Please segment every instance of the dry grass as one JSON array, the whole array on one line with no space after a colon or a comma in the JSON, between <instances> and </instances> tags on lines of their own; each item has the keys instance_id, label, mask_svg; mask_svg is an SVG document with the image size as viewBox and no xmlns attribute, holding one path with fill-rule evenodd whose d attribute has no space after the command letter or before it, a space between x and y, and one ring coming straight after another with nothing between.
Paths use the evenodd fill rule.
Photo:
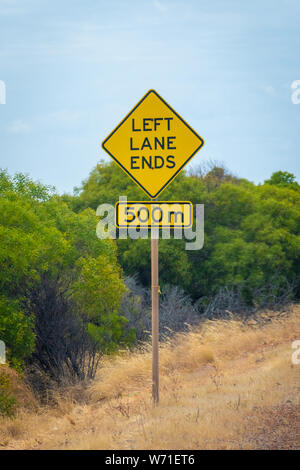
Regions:
<instances>
[{"instance_id":1,"label":"dry grass","mask_svg":"<svg viewBox=\"0 0 300 470\"><path fill-rule=\"evenodd\" d=\"M24 382L17 372L6 365L0 364L0 377L2 374L9 377L10 389L14 396L17 400L21 407L30 410L36 410L38 406L38 403L35 398L29 386L26 384Z\"/></svg>"},{"instance_id":2,"label":"dry grass","mask_svg":"<svg viewBox=\"0 0 300 470\"><path fill-rule=\"evenodd\" d=\"M61 400L56 408L40 408L38 412L21 411L15 420L0 420L0 444L1 448L52 449L206 449L300 448L299 424L300 408L299 401L300 379L300 367L291 364L291 342L300 338L300 306L294 308L293 313L281 318L275 318L264 326L243 324L237 320L208 322L186 334L177 335L173 341L161 345L160 354L161 381L160 386L161 399L158 407L153 408L151 401L151 352L148 348L132 353L124 352L113 358L108 358L103 364L94 383L86 391L82 390L85 401L78 399L78 391Z\"/></svg>"}]
</instances>

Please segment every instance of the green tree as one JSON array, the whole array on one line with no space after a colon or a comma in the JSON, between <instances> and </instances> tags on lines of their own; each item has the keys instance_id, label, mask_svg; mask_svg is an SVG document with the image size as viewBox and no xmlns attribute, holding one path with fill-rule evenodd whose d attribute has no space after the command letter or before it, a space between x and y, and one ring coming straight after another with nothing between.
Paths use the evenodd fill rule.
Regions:
<instances>
[{"instance_id":1,"label":"green tree","mask_svg":"<svg viewBox=\"0 0 300 470\"><path fill-rule=\"evenodd\" d=\"M273 173L270 179L264 181L266 182L263 183L267 184L274 185L282 187L288 187L294 189L299 190L300 188L299 184L296 181L296 176L291 173L284 171L278 171Z\"/></svg>"},{"instance_id":2,"label":"green tree","mask_svg":"<svg viewBox=\"0 0 300 470\"><path fill-rule=\"evenodd\" d=\"M203 250L197 251L185 251L185 244L178 240L160 241L160 277L162 285L171 283L182 287L195 299L205 296L212 296L221 286L236 285L248 285L247 299L251 301L250 289L253 293L258 287L270 282L276 275L279 283L289 282L295 285L296 296L300 296L300 263L299 252L300 212L299 187L294 176L286 172L277 172L263 185L256 185L246 180L235 177L218 165L209 167L207 171L195 171L188 174L183 172L160 194L160 200L190 200L193 204L202 203L205 207L205 238ZM115 204L120 195L126 195L129 200L143 200L144 194L116 164L101 162L91 173L89 177L77 191L77 195L66 202L78 210L88 207L95 209L102 203ZM137 274L144 285L149 287L150 279L150 240L118 240L118 258L127 275Z\"/></svg>"},{"instance_id":3,"label":"green tree","mask_svg":"<svg viewBox=\"0 0 300 470\"><path fill-rule=\"evenodd\" d=\"M75 337L88 347L87 337L91 338L93 354L102 354L121 342L132 341L132 336L124 333L126 320L118 314L119 307L125 288L121 270L117 262L116 244L111 240L98 240L95 231L97 222L95 211L89 208L78 213L73 212L69 206L49 188L33 182L27 177L20 174L13 178L1 171L0 180L0 336L7 344L9 361L13 365L21 365L30 358L40 362L46 369L55 368L49 356L66 351L65 363L71 368L77 367L79 359L83 360L85 350L76 350ZM56 336L57 344L49 344ZM95 327L98 333L96 342Z\"/></svg>"}]
</instances>

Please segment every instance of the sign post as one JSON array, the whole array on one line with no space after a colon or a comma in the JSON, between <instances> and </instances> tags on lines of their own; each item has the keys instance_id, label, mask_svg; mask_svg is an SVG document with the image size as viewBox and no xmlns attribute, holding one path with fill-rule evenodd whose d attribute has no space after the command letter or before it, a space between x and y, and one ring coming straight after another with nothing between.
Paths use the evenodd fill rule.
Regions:
<instances>
[{"instance_id":1,"label":"sign post","mask_svg":"<svg viewBox=\"0 0 300 470\"><path fill-rule=\"evenodd\" d=\"M149 90L144 96L102 143L102 147L110 156L152 200L153 205L157 197L180 172L196 153L204 146L204 141L162 97L154 90ZM179 225L183 227L192 224L192 204L187 202L178 202L179 208L168 209L165 203L157 203L158 207L151 208L151 216L148 207L141 208L141 202L131 202L124 206L116 204L116 227L145 226L146 221L151 231L151 274L152 296L152 393L154 405L158 405L159 399L159 277L158 249L159 229L164 227L177 228L176 219L181 218ZM142 209L144 218L146 212L146 219L140 217ZM160 211L160 219L156 220L158 211Z\"/></svg>"},{"instance_id":2,"label":"sign post","mask_svg":"<svg viewBox=\"0 0 300 470\"><path fill-rule=\"evenodd\" d=\"M151 240L151 271L152 293L152 393L153 401L154 405L157 405L159 401L159 295L160 289L158 284L159 282L159 273L158 250L158 236L157 239L155 233Z\"/></svg>"}]
</instances>

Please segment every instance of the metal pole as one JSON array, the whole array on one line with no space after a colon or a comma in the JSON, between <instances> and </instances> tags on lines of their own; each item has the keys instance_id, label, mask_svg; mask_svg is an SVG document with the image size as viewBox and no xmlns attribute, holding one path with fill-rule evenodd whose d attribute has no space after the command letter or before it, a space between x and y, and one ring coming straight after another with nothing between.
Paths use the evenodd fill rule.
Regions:
<instances>
[{"instance_id":1,"label":"metal pole","mask_svg":"<svg viewBox=\"0 0 300 470\"><path fill-rule=\"evenodd\" d=\"M156 234L151 238L151 263L152 285L152 392L153 402L156 407L159 401L159 332L159 295L160 289L158 284L159 280L158 269L158 233L156 238L154 238Z\"/></svg>"}]
</instances>

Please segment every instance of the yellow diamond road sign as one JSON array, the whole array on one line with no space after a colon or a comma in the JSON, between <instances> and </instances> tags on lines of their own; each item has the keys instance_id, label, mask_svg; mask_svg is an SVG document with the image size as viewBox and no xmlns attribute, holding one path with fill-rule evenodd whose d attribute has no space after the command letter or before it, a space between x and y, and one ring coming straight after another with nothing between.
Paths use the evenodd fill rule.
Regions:
<instances>
[{"instance_id":1,"label":"yellow diamond road sign","mask_svg":"<svg viewBox=\"0 0 300 470\"><path fill-rule=\"evenodd\" d=\"M204 144L204 140L172 109L156 91L150 90L146 94L104 141L101 146L135 182L152 198L156 198L184 167Z\"/></svg>"}]
</instances>

